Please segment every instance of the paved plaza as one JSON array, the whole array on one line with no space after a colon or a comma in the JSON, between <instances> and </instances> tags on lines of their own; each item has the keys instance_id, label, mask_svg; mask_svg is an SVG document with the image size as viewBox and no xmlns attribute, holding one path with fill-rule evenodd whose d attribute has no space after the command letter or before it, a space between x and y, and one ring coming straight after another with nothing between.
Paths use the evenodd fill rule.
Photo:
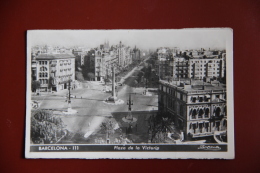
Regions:
<instances>
[{"instance_id":1,"label":"paved plaza","mask_svg":"<svg viewBox=\"0 0 260 173\"><path fill-rule=\"evenodd\" d=\"M71 94L73 97L71 100L71 107L78 112L70 115L62 113L62 111L66 111L68 107L67 98L68 90L51 93L44 93L42 92L40 96L32 95L32 100L35 100L39 102L39 109L52 109L57 116L60 116L65 125L67 130L74 134L76 133L82 135L79 137L83 140L75 139L75 140L81 143L94 143L101 138L105 139L107 134L100 132L102 122L113 121L117 128L114 133L114 137L111 136L111 140L116 141L112 138L118 137L122 134L124 138L128 137L134 143L147 142L148 138L148 126L146 121L152 113L158 110L158 97L156 92L152 92L151 96L143 95L145 88L143 87L133 87L133 84L136 79L136 75L139 73L140 69L136 67L126 75L120 82L125 84L122 86L118 86L117 93L117 97L125 103L118 105L108 104L104 102L112 93L104 92L105 84L97 81L88 81L80 83L80 87L77 89L71 90ZM132 132L127 134L126 129L130 124L123 124L121 120L128 112L128 107L127 102L129 98L129 93L135 93L131 95L133 102L132 108L133 116L137 116L137 126L132 127ZM77 138L80 136L76 135L70 138L69 140L74 141L73 137ZM111 84L107 84L107 88L111 87ZM157 90L154 88L150 88L150 90Z\"/></svg>"}]
</instances>

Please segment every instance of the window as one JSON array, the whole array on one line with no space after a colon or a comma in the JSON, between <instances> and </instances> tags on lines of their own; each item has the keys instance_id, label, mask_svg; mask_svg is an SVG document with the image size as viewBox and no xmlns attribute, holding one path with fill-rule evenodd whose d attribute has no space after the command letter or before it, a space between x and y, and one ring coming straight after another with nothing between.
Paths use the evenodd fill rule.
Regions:
<instances>
[{"instance_id":1,"label":"window","mask_svg":"<svg viewBox=\"0 0 260 173\"><path fill-rule=\"evenodd\" d=\"M204 129L205 127L206 132L208 132L209 122L205 122Z\"/></svg>"},{"instance_id":2,"label":"window","mask_svg":"<svg viewBox=\"0 0 260 173\"><path fill-rule=\"evenodd\" d=\"M201 109L200 108L198 118L202 118L202 116L204 113L205 112Z\"/></svg>"},{"instance_id":3,"label":"window","mask_svg":"<svg viewBox=\"0 0 260 173\"><path fill-rule=\"evenodd\" d=\"M194 104L196 101L196 97L191 97L191 100Z\"/></svg>"},{"instance_id":4,"label":"window","mask_svg":"<svg viewBox=\"0 0 260 173\"><path fill-rule=\"evenodd\" d=\"M192 127L194 134L196 133L197 125L198 124L194 123L193 122Z\"/></svg>"},{"instance_id":5,"label":"window","mask_svg":"<svg viewBox=\"0 0 260 173\"><path fill-rule=\"evenodd\" d=\"M204 96L204 101L207 102L209 101L210 97L211 96Z\"/></svg>"},{"instance_id":6,"label":"window","mask_svg":"<svg viewBox=\"0 0 260 173\"><path fill-rule=\"evenodd\" d=\"M205 116L204 114L205 118L207 118L209 117L209 108L206 108L205 111Z\"/></svg>"},{"instance_id":7,"label":"window","mask_svg":"<svg viewBox=\"0 0 260 173\"><path fill-rule=\"evenodd\" d=\"M203 123L199 123L199 132L202 133Z\"/></svg>"},{"instance_id":8,"label":"window","mask_svg":"<svg viewBox=\"0 0 260 173\"><path fill-rule=\"evenodd\" d=\"M221 110L218 106L214 112L216 117L217 115L217 117L220 116Z\"/></svg>"},{"instance_id":9,"label":"window","mask_svg":"<svg viewBox=\"0 0 260 173\"><path fill-rule=\"evenodd\" d=\"M192 113L192 117L190 118L195 119L196 119L197 112L196 109L193 109Z\"/></svg>"}]
</instances>

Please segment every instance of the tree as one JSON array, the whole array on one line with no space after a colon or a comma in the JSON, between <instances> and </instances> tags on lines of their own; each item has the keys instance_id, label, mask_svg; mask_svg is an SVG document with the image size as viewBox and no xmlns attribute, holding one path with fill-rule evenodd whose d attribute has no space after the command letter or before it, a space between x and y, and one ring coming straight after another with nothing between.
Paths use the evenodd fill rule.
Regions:
<instances>
[{"instance_id":1,"label":"tree","mask_svg":"<svg viewBox=\"0 0 260 173\"><path fill-rule=\"evenodd\" d=\"M31 85L31 89L33 93L34 92L38 89L40 88L40 82L38 81L32 81Z\"/></svg>"},{"instance_id":2,"label":"tree","mask_svg":"<svg viewBox=\"0 0 260 173\"><path fill-rule=\"evenodd\" d=\"M104 79L105 84L109 83L110 81L110 79L108 77Z\"/></svg>"},{"instance_id":3,"label":"tree","mask_svg":"<svg viewBox=\"0 0 260 173\"><path fill-rule=\"evenodd\" d=\"M89 72L87 75L90 80L92 80L94 77L95 79L95 77L94 73Z\"/></svg>"},{"instance_id":4,"label":"tree","mask_svg":"<svg viewBox=\"0 0 260 173\"><path fill-rule=\"evenodd\" d=\"M163 117L159 115L160 116L153 117L151 118L150 123L150 128L152 128L152 132L151 141L153 143L165 143L167 141L167 137L168 133L171 133L175 135L173 136L179 136L175 133L175 129L174 124L168 117Z\"/></svg>"},{"instance_id":5,"label":"tree","mask_svg":"<svg viewBox=\"0 0 260 173\"><path fill-rule=\"evenodd\" d=\"M146 77L149 81L151 74L151 65L149 65L145 70L145 79Z\"/></svg>"},{"instance_id":6,"label":"tree","mask_svg":"<svg viewBox=\"0 0 260 173\"><path fill-rule=\"evenodd\" d=\"M75 74L76 80L80 81L84 81L84 78L82 73L78 71L76 71Z\"/></svg>"},{"instance_id":7,"label":"tree","mask_svg":"<svg viewBox=\"0 0 260 173\"><path fill-rule=\"evenodd\" d=\"M88 75L86 74L88 74L88 70L87 66L83 65L81 66L82 70L82 74L85 80L86 78L87 80Z\"/></svg>"},{"instance_id":8,"label":"tree","mask_svg":"<svg viewBox=\"0 0 260 173\"><path fill-rule=\"evenodd\" d=\"M54 78L52 77L50 77L48 81L48 89L51 89L53 85L52 83L53 83Z\"/></svg>"},{"instance_id":9,"label":"tree","mask_svg":"<svg viewBox=\"0 0 260 173\"><path fill-rule=\"evenodd\" d=\"M55 116L52 111L44 110L39 109L39 110L34 111L32 112L31 123L31 141L36 144L40 144L38 143L44 144L57 143L67 135L67 131L64 127L64 124L62 120L59 116Z\"/></svg>"}]
</instances>

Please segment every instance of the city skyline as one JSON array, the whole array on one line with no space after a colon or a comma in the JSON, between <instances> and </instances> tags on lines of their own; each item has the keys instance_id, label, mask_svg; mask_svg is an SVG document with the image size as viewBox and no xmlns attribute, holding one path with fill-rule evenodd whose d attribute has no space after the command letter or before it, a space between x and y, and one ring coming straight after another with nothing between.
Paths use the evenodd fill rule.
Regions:
<instances>
[{"instance_id":1,"label":"city skyline","mask_svg":"<svg viewBox=\"0 0 260 173\"><path fill-rule=\"evenodd\" d=\"M27 37L31 37L33 41L31 43L32 46L40 45L63 46L68 47L77 46L81 46L89 48L97 47L101 44L108 40L110 46L118 44L121 41L125 45L132 47L137 47L143 49L155 49L161 47L178 47L183 50L186 49L198 49L202 48L221 49L226 49L226 37L228 33L226 30L222 30L217 28L218 29L195 29L173 30L31 30Z\"/></svg>"}]
</instances>

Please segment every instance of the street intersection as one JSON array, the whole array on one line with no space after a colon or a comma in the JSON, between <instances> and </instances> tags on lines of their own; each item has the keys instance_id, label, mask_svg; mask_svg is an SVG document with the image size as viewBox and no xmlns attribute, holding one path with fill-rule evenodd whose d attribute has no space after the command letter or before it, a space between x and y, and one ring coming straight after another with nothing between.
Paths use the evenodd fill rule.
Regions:
<instances>
[{"instance_id":1,"label":"street intersection","mask_svg":"<svg viewBox=\"0 0 260 173\"><path fill-rule=\"evenodd\" d=\"M158 97L155 91L151 96L143 95L145 88L143 87L134 87L135 85L136 76L140 73L140 68L134 67L125 77L121 79L120 83L125 83L121 86L117 86L117 97L125 102L119 105L115 105L107 104L104 101L112 94L110 93L104 92L105 84L100 82L94 81L81 82L81 87L77 89L71 90L71 94L75 97L71 99L71 107L78 112L75 114L67 115L60 113L56 115L61 117L66 127L70 132L84 134L85 140L86 138L86 143L90 142L94 142L95 136L101 136L97 133L100 131L100 126L102 122L111 121L117 123L117 127L124 129L128 125L122 125L118 117L122 117L128 112L128 108L127 101L129 98L129 93L136 93L132 95L133 104L132 106L133 116L139 116L137 124L143 124L142 126L138 127L140 136L145 136L140 132L144 133L148 130L148 125L140 121L146 121L149 116L151 115L150 111L154 111L158 110ZM53 93L41 93L41 96L32 96L32 100L36 100L40 103L39 105L39 109L51 109L55 112L60 112L65 111L68 107L67 99L66 96L69 90L64 90L59 92ZM147 137L136 140L139 142L147 142ZM112 87L109 83L107 87ZM139 112L139 113L135 115L135 112ZM88 138L92 139L94 140L88 140ZM157 90L154 87L153 90ZM140 116L144 115L144 117Z\"/></svg>"}]
</instances>

